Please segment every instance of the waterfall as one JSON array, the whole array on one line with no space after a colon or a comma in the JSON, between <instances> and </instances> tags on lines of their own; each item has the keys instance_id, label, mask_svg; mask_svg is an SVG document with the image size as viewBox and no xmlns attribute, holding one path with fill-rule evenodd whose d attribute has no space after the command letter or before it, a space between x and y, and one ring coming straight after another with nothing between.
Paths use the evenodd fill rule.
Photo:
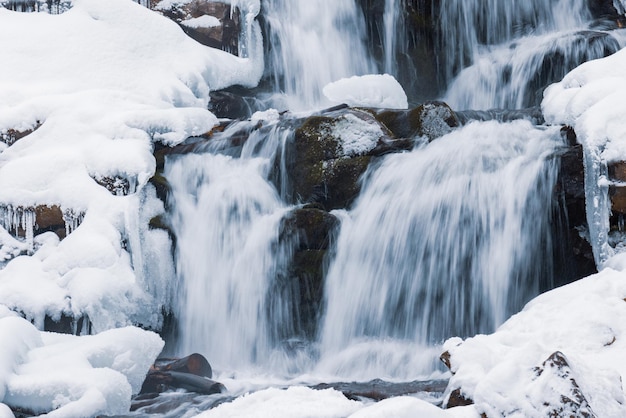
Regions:
<instances>
[{"instance_id":1,"label":"waterfall","mask_svg":"<svg viewBox=\"0 0 626 418\"><path fill-rule=\"evenodd\" d=\"M552 195L558 168L553 160L547 160L559 143L558 130L533 128L527 121L511 123L473 123L426 146L408 153L389 156L366 178L363 192L342 226L335 258L328 274L326 292L328 305L322 336L322 352L329 355L367 340L408 341L430 346L452 335L466 336L493 330L539 291L542 280L550 280L554 270L548 255L552 250L551 233ZM404 364L394 365L401 375Z\"/></svg>"},{"instance_id":2,"label":"waterfall","mask_svg":"<svg viewBox=\"0 0 626 418\"><path fill-rule=\"evenodd\" d=\"M172 187L170 204L173 208L171 221L177 237L177 267L178 281L174 311L179 323L177 353L201 352L218 368L239 370L248 369L258 364L266 365L280 345L277 329L287 326L290 300L286 299L277 301L270 293L274 281L291 256L290 243L280 243L278 233L280 220L289 209L281 200L276 189L268 180L275 153L284 137L282 130L276 129L252 132L243 149L238 149L231 137L233 130L211 141L212 146L206 152L168 158L164 173ZM242 132L235 126L234 132ZM249 127L250 122L242 122Z\"/></svg>"},{"instance_id":3,"label":"waterfall","mask_svg":"<svg viewBox=\"0 0 626 418\"><path fill-rule=\"evenodd\" d=\"M287 107L291 110L299 110L321 108L327 103L322 93L323 86L342 78L377 72L375 64L369 56L365 47L365 26L362 14L354 0L310 0L304 1L282 0L268 0L263 3L264 13L268 26L267 33L269 49L267 59L267 69L273 81L275 91L286 94Z\"/></svg>"},{"instance_id":4,"label":"waterfall","mask_svg":"<svg viewBox=\"0 0 626 418\"><path fill-rule=\"evenodd\" d=\"M493 0L443 0L440 6L439 20L440 32L439 45L444 54L441 58L444 77L450 82L444 100L455 109L521 108L538 105L541 101L543 89L547 84L558 81L570 70L583 62L612 54L621 48L620 42L608 32L590 29L591 17L585 0L535 0L522 2Z\"/></svg>"},{"instance_id":5,"label":"waterfall","mask_svg":"<svg viewBox=\"0 0 626 418\"><path fill-rule=\"evenodd\" d=\"M299 340L294 291L281 282L295 253L293 243L281 239L281 221L293 207L287 198L285 161L279 150L295 129L286 114L275 124L258 129L256 122L238 122L212 137L196 154L168 157L164 174L171 184L170 219L177 238L177 277L174 315L179 322L176 353L202 352L219 369L230 371L258 370L292 376L304 373L360 379L383 378L406 379L436 371L438 344L448 337L490 332L537 294L552 286L555 218L554 190L559 162L554 156L560 144L559 129L533 126L530 122L475 122L409 152L374 158L362 182L361 194L352 207L332 213L342 220L325 277L324 307L315 338ZM441 0L438 17L442 70L450 85L445 98L457 109L519 108L535 103L545 80L556 77L579 61L605 55L620 47L611 33L589 30L590 15L583 0L531 0L524 2L493 0ZM400 0L386 0L380 39L384 47L382 62L375 63L366 50L363 15L354 0L322 1L267 0L262 2L266 47L266 70L279 97L273 101L292 110L317 109L325 104L321 88L339 78L375 72L379 67L389 72L399 71L395 57L404 47L397 35L404 31Z\"/></svg>"},{"instance_id":6,"label":"waterfall","mask_svg":"<svg viewBox=\"0 0 626 418\"><path fill-rule=\"evenodd\" d=\"M384 19L384 72L396 76L398 73L397 64L395 60L395 56L398 42L397 33L403 33L398 24L402 22L400 17L401 11L397 0L386 0L385 4Z\"/></svg>"}]
</instances>

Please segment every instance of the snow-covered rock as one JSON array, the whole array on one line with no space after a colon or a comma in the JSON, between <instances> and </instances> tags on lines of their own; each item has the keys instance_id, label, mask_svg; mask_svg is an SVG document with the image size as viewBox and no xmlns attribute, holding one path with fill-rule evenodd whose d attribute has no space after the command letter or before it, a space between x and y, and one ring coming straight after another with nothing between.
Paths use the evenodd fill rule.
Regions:
<instances>
[{"instance_id":1,"label":"snow-covered rock","mask_svg":"<svg viewBox=\"0 0 626 418\"><path fill-rule=\"evenodd\" d=\"M408 99L402 87L394 77L388 74L378 75L373 75L356 76L345 78L339 80L328 84L323 88L323 92L327 99L336 103L344 103L350 106L357 107L387 108L390 109L408 109Z\"/></svg>"},{"instance_id":2,"label":"snow-covered rock","mask_svg":"<svg viewBox=\"0 0 626 418\"><path fill-rule=\"evenodd\" d=\"M445 343L452 375L446 395L459 388L462 395L473 400L478 411L490 417L506 416L529 417L562 416L550 411L572 412L581 416L614 418L626 416L626 407L622 381L626 375L626 368L621 360L626 353L626 325L623 320L626 315L626 273L608 268L599 273L534 298L519 314L513 316L492 335L479 335L466 339L452 338Z\"/></svg>"},{"instance_id":3,"label":"snow-covered rock","mask_svg":"<svg viewBox=\"0 0 626 418\"><path fill-rule=\"evenodd\" d=\"M148 229L149 220L164 210L148 180L154 175L153 142L174 145L190 136L205 133L218 122L208 110L209 92L235 83L254 87L263 72L262 46L257 22L249 20L248 59L200 45L187 36L176 23L130 0L75 0L71 9L62 14L20 13L0 8L0 136L6 140L0 151L0 191L2 255L7 267L0 271L0 303L23 313L42 328L44 316L89 317L95 332L136 323L159 328L162 308L167 303L173 271L169 239L164 231ZM68 235L63 241L34 236L45 231L32 213L45 206L56 207L69 216ZM120 179L127 185L122 193L112 193L106 179ZM7 230L15 235L23 228L26 244L10 239ZM26 252L34 253L32 257L15 257ZM241 8L248 14L255 4Z\"/></svg>"}]
</instances>

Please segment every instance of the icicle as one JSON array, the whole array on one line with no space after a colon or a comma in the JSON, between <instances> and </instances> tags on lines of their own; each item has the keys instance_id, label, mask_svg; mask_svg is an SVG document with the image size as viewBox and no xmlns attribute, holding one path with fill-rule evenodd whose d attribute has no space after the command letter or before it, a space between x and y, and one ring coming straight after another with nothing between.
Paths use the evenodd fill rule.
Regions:
<instances>
[{"instance_id":1,"label":"icicle","mask_svg":"<svg viewBox=\"0 0 626 418\"><path fill-rule=\"evenodd\" d=\"M3 228L14 235L17 238L23 233L24 240L27 244L29 253L32 254L34 246L34 230L36 223L36 217L34 208L13 207L12 205L0 205L0 222Z\"/></svg>"},{"instance_id":2,"label":"icicle","mask_svg":"<svg viewBox=\"0 0 626 418\"><path fill-rule=\"evenodd\" d=\"M65 228L66 236L73 232L82 222L84 218L85 213L77 213L72 209L67 209L63 211L63 217L65 224Z\"/></svg>"}]
</instances>

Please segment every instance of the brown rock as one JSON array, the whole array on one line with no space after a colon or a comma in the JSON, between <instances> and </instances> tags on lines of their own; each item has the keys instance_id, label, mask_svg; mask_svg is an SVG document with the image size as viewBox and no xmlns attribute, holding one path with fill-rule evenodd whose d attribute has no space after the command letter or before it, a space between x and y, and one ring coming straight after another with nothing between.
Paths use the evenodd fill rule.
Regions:
<instances>
[{"instance_id":1,"label":"brown rock","mask_svg":"<svg viewBox=\"0 0 626 418\"><path fill-rule=\"evenodd\" d=\"M474 401L464 396L460 388L451 392L446 404L446 408L451 408L459 406L463 406L472 405Z\"/></svg>"}]
</instances>

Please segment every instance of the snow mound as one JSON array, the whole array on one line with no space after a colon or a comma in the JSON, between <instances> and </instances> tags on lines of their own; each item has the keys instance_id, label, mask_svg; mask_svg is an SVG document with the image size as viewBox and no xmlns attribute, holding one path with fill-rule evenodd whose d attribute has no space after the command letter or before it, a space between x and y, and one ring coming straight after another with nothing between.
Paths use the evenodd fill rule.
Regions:
<instances>
[{"instance_id":1,"label":"snow mound","mask_svg":"<svg viewBox=\"0 0 626 418\"><path fill-rule=\"evenodd\" d=\"M348 78L344 78L326 85L323 89L323 93L328 100L337 103L344 103L353 107L365 107L395 109L408 109L408 100L406 94L401 86L394 77L388 74L382 75L373 75L355 76Z\"/></svg>"},{"instance_id":2,"label":"snow mound","mask_svg":"<svg viewBox=\"0 0 626 418\"><path fill-rule=\"evenodd\" d=\"M96 336L75 336L40 332L26 320L12 316L0 317L0 333L3 343L0 350L0 415L9 406L39 413L49 412L49 417L67 417L123 414L129 411L132 393L138 393L149 368L160 352L164 343L157 334L132 327L107 331Z\"/></svg>"},{"instance_id":3,"label":"snow mound","mask_svg":"<svg viewBox=\"0 0 626 418\"><path fill-rule=\"evenodd\" d=\"M0 7L0 139L5 141L0 148L0 213L11 219L0 221L0 303L22 312L41 329L45 314L57 320L61 314L89 319L94 332L137 323L157 329L161 323L161 311L168 302L171 278L171 243L165 231L149 229L148 222L165 211L148 180L155 174L154 142L172 145L210 130L219 120L207 110L210 90L235 84L255 86L263 73L263 51L258 23L247 19L247 59L201 45L186 36L176 23L129 0L74 0L72 8L63 14L17 13ZM59 206L65 215L74 214L66 229L67 237L61 241L50 232L33 238L38 232L35 217L14 217L20 211L31 214L41 206ZM127 194L121 196L102 186L103 180L128 184ZM26 230L25 239L17 237L19 226ZM16 131L29 133L14 141ZM258 6L253 1L244 12Z\"/></svg>"},{"instance_id":4,"label":"snow mound","mask_svg":"<svg viewBox=\"0 0 626 418\"><path fill-rule=\"evenodd\" d=\"M197 416L199 418L215 418L240 417L295 418L299 417L316 418L339 418L348 416L362 407L360 402L348 400L342 393L332 389L322 390L315 390L304 387L293 386L285 390L271 388L240 397L230 403L222 404Z\"/></svg>"},{"instance_id":5,"label":"snow mound","mask_svg":"<svg viewBox=\"0 0 626 418\"><path fill-rule=\"evenodd\" d=\"M621 381L626 377L626 367L621 359L626 355L626 325L622 319L626 314L626 283L623 272L608 268L595 275L539 296L526 305L523 311L509 319L494 334L474 336L463 341L458 338L449 339L443 346L449 352L452 376L447 390L448 394L459 387L462 395L473 400L479 413L485 413L489 416L517 416L521 417L550 416L551 410L592 410L597 417L626 417L625 399Z\"/></svg>"}]
</instances>

